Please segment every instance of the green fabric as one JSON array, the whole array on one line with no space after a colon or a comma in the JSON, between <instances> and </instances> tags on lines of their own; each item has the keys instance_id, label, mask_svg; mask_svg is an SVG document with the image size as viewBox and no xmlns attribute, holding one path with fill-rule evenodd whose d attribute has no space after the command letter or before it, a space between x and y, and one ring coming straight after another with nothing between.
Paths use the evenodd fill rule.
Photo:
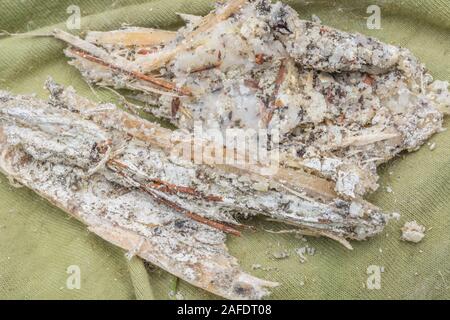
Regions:
<instances>
[{"instance_id":1,"label":"green fabric","mask_svg":"<svg viewBox=\"0 0 450 320\"><path fill-rule=\"evenodd\" d=\"M252 222L260 231L245 234L242 238L230 238L228 242L231 253L239 259L244 269L259 277L280 282L281 286L273 291L273 299L338 299L361 298L374 299L387 298L450 299L450 155L450 132L444 132L431 139L438 146L432 152L426 146L418 152L401 156L380 169L382 188L369 199L387 211L396 211L402 214L401 222L392 222L383 234L373 240L362 243L354 243L354 251L348 251L335 242L325 239L309 239L306 243L292 235L266 233L262 229L279 230L283 227L259 220ZM135 258L128 262L122 251L86 231L85 227L28 190L12 188L5 177L0 175L0 298L41 299L168 299L174 283L174 277ZM302 17L308 19L315 13L326 24L350 31L357 31L374 36L384 41L408 47L428 66L435 77L444 80L450 80L450 7L447 0L313 1L287 1L298 9ZM112 30L124 23L149 27L174 28L181 22L174 12L205 14L211 7L211 1L85 0L57 0L49 1L27 0L0 0L0 29L12 32L44 32L57 26L64 27L67 17L66 8L72 4L79 5L83 14L82 29ZM95 100L114 101L115 97L105 90L91 91L74 68L67 65L62 50L64 46L54 39L2 38L0 42L0 88L19 93L35 93L44 98L48 95L42 88L47 75L51 75L60 83L73 86L82 94ZM404 222L416 220L429 228L424 241L417 245L399 241L400 229ZM376 3L382 8L382 30L368 30L366 26L366 7ZM369 265L384 266L380 290L369 290L363 286L368 276L365 271ZM70 290L66 288L67 268L72 265L80 266L81 273L81 289ZM178 291L185 298L216 298L180 280ZM316 248L316 254L302 265L293 250L306 245ZM290 258L283 260L272 260L270 253L285 249L290 252ZM272 270L251 270L255 263ZM387 185L393 189L392 193L385 192Z\"/></svg>"}]
</instances>

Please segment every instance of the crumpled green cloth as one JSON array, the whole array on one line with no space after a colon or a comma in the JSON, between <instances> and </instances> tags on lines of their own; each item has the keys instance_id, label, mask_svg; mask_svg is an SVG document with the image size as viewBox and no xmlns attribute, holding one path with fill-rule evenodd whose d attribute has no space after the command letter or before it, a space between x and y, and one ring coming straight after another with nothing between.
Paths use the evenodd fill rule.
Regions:
<instances>
[{"instance_id":1,"label":"crumpled green cloth","mask_svg":"<svg viewBox=\"0 0 450 320\"><path fill-rule=\"evenodd\" d=\"M403 155L381 168L380 190L368 199L387 211L400 212L401 220L390 224L382 235L364 243L354 243L354 251L349 251L331 240L308 238L306 242L293 235L267 233L264 229L281 230L281 226L258 220L252 222L259 230L239 238L230 238L228 242L231 253L238 258L243 268L257 276L282 283L280 287L273 290L272 299L450 299L450 132L444 132L430 140L437 145L433 152L426 145L418 152ZM0 175L0 299L169 299L175 283L174 277L162 270L149 266L135 257L129 262L122 251L88 232L85 227L29 190L12 188L5 176ZM349 31L355 31L374 36L384 41L405 46L426 63L435 78L450 81L450 7L448 0L312 1L287 1L298 10L303 18L308 19L315 13L325 24ZM49 74L62 84L74 86L80 94L102 101L117 101L107 90L89 88L75 69L68 65L62 51L64 45L51 38L0 38L0 89L21 93L36 93L44 99L47 95L42 86ZM78 0L82 15L81 31L118 29L123 23L146 27L177 28L181 22L175 13L180 12L203 15L211 9L212 1ZM12 32L45 32L56 27L64 27L69 14L65 11L74 1L0 0L0 29ZM400 228L407 221L416 220L427 227L426 237L422 243L416 245L400 241ZM178 287L179 298L204 299L217 298L180 280ZM366 25L367 7L375 3L381 7L381 30L369 30ZM81 273L81 288L69 290L66 284L71 275L67 273L69 266L78 266ZM367 285L369 265L381 272L379 290ZM315 250L314 255L306 255L308 260L302 263L295 250L307 246ZM290 255L286 260L275 260L271 255L286 250Z\"/></svg>"}]
</instances>

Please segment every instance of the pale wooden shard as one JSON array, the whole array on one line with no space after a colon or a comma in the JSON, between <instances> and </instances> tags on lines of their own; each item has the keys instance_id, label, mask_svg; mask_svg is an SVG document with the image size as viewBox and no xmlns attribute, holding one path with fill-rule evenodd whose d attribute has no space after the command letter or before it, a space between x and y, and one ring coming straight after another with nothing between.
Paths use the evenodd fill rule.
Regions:
<instances>
[{"instance_id":1,"label":"pale wooden shard","mask_svg":"<svg viewBox=\"0 0 450 320\"><path fill-rule=\"evenodd\" d=\"M143 28L127 28L121 30L105 32L96 32L92 31L87 33L86 37L86 41L102 46L120 46L129 47L133 46L140 47L154 47L159 46L175 39L177 34L176 32L162 30Z\"/></svg>"},{"instance_id":2,"label":"pale wooden shard","mask_svg":"<svg viewBox=\"0 0 450 320\"><path fill-rule=\"evenodd\" d=\"M112 56L105 50L89 42L80 39L61 30L54 30L53 35L57 38L71 44L75 48L69 51L76 56L85 59L112 70L115 70L121 72L130 77L136 79L146 82L158 88L158 87L163 89L180 93L180 94L188 96L192 94L188 88L182 87L178 87L169 81L157 78L153 76L144 74L140 72L140 67L125 58L118 56Z\"/></svg>"}]
</instances>

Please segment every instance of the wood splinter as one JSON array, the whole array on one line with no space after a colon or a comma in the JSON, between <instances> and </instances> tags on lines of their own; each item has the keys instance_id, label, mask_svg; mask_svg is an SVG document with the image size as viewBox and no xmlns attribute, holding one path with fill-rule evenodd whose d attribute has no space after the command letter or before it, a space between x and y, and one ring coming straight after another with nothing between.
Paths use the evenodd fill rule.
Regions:
<instances>
[{"instance_id":1,"label":"wood splinter","mask_svg":"<svg viewBox=\"0 0 450 320\"><path fill-rule=\"evenodd\" d=\"M73 48L69 50L75 54L86 60L99 64L103 66L129 75L137 79L145 81L151 83L151 84L162 88L167 90L176 92L186 96L192 96L192 91L185 87L179 88L171 82L140 73L136 71L129 71L122 68L106 62L101 59L87 53L79 49Z\"/></svg>"}]
</instances>

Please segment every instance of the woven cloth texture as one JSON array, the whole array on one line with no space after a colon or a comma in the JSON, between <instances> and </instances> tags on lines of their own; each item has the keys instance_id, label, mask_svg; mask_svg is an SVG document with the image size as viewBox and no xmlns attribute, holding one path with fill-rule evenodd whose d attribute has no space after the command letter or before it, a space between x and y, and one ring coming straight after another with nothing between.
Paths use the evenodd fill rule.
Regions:
<instances>
[{"instance_id":1,"label":"woven cloth texture","mask_svg":"<svg viewBox=\"0 0 450 320\"><path fill-rule=\"evenodd\" d=\"M384 210L401 213L401 220L390 224L381 235L369 241L354 244L354 251L349 251L331 240L308 238L306 242L292 235L267 233L264 229L281 230L282 226L259 220L252 222L259 230L237 238L230 238L227 243L231 253L237 257L245 270L264 279L280 282L281 286L273 290L272 299L450 299L450 131L432 137L437 149L432 151L426 146L417 152L402 155L380 168L380 190L368 198ZM173 276L138 259L127 260L124 252L87 231L84 226L27 189L14 189L5 176L0 175L0 299L168 299L176 281ZM310 19L314 13L327 25L376 37L383 41L407 47L426 64L436 79L450 80L450 5L448 0L394 0L390 1L338 0L286 1L297 9L303 19ZM80 33L89 30L114 30L125 24L147 27L174 29L182 24L176 12L204 15L212 8L213 2L200 0L189 1L179 0L162 1L136 0L0 0L0 30L11 32L27 32L44 33L56 27L65 28L70 4L80 6L82 16ZM2 37L0 41L0 89L23 94L36 93L39 97L47 98L42 84L49 75L61 84L74 86L79 93L97 101L118 101L109 91L89 88L75 69L68 65L63 53L64 45L56 40L46 38ZM400 241L401 225L414 219L428 228L424 241L416 245ZM213 295L180 281L178 285L179 296L188 299L216 299ZM381 30L367 29L367 7L374 4L381 8ZM366 286L368 266L375 266L381 270L381 288L372 290ZM78 266L81 272L81 288L69 290L67 284L69 266ZM316 251L303 264L294 251L307 245ZM291 255L285 260L274 260L270 254L286 249ZM252 270L253 264L260 264L263 269Z\"/></svg>"}]
</instances>

